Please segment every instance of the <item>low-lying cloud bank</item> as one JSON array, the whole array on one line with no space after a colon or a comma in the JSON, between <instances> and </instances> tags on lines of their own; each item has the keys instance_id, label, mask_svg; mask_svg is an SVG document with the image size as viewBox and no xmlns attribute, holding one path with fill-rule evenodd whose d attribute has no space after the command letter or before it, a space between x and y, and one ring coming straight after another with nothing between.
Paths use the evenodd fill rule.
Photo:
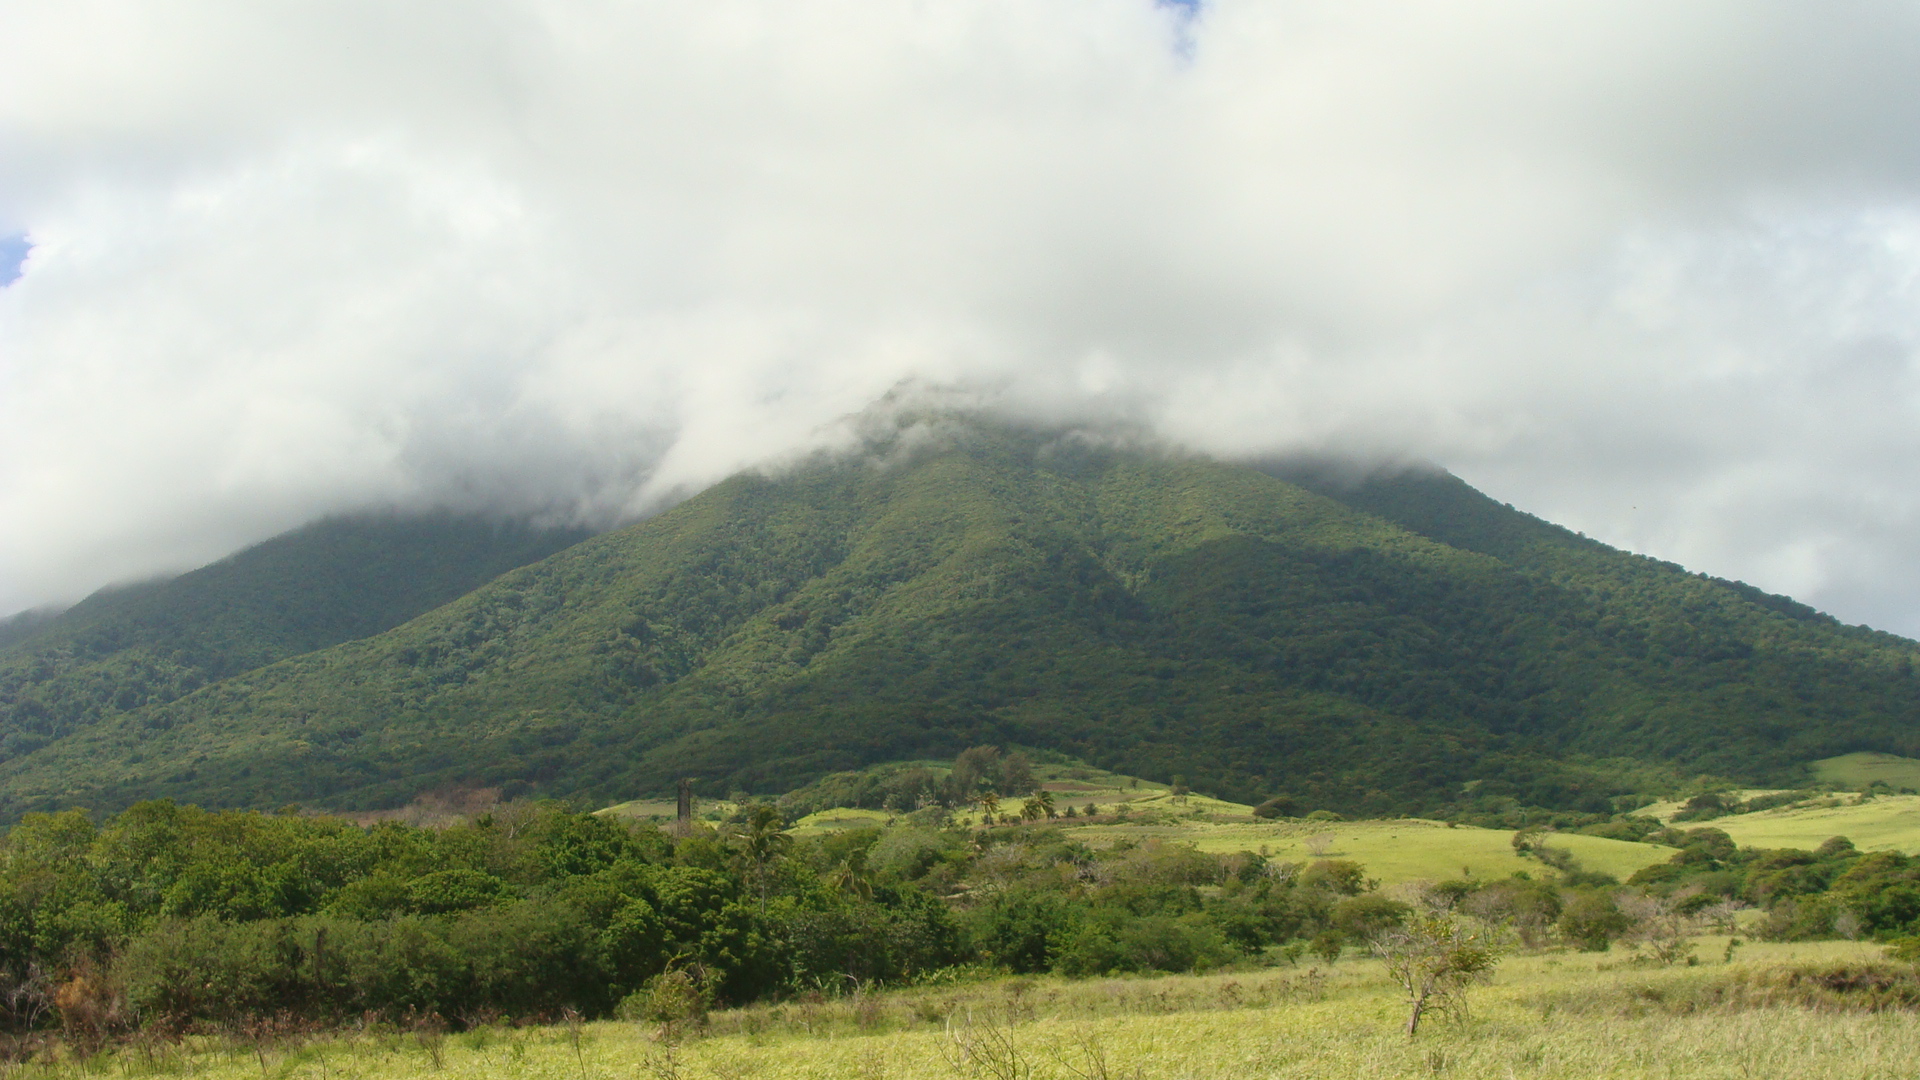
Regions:
<instances>
[{"instance_id":1,"label":"low-lying cloud bank","mask_svg":"<svg viewBox=\"0 0 1920 1080\"><path fill-rule=\"evenodd\" d=\"M1609 541L1797 595L1852 620L1920 633L1920 501L1915 349L1920 330L1920 10L1910 5L1489 1L1460 3L1000 0L614 4L602 0L246 1L20 0L0 10L0 237L25 232L34 244L18 278L0 290L0 611L71 599L105 582L187 567L325 512L377 506L483 506L608 523L746 466L829 438L835 423L901 385L952 386L1028 415L1121 419L1223 455L1328 450L1437 460L1499 497Z\"/></svg>"}]
</instances>

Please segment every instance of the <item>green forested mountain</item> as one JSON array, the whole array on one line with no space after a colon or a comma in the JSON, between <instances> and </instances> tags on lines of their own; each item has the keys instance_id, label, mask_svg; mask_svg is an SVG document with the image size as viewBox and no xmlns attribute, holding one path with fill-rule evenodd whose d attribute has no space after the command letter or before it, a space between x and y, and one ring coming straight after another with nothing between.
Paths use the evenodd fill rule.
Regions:
<instances>
[{"instance_id":1,"label":"green forested mountain","mask_svg":"<svg viewBox=\"0 0 1920 1080\"><path fill-rule=\"evenodd\" d=\"M1445 474L1406 473L1354 484L1049 435L956 424L936 440L879 439L861 455L819 460L778 475L740 475L650 521L576 544L394 629L241 674L172 701L134 702L0 768L0 815L75 803L105 809L153 796L229 805L379 806L447 782L608 801L662 789L678 776L697 776L709 791L782 789L826 772L993 743L1045 748L1251 802L1282 791L1317 806L1362 813L1465 810L1508 804L1603 809L1612 797L1707 772L1750 782L1797 779L1805 761L1861 748L1920 755L1920 708L1913 642L1837 624L1790 601L1604 547L1492 502Z\"/></svg>"},{"instance_id":2,"label":"green forested mountain","mask_svg":"<svg viewBox=\"0 0 1920 1080\"><path fill-rule=\"evenodd\" d=\"M462 595L494 577L583 539L581 531L542 529L445 514L416 516L375 515L322 520L171 580L105 590L54 616L32 613L8 621L0 641L0 761L16 758L113 716L173 700L210 683L296 655L381 632Z\"/></svg>"}]
</instances>

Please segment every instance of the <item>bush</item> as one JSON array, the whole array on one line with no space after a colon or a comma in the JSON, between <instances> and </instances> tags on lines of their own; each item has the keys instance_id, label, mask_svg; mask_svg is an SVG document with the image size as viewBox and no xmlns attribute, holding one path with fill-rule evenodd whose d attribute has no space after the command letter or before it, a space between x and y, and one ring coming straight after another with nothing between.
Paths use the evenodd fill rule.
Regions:
<instances>
[{"instance_id":1,"label":"bush","mask_svg":"<svg viewBox=\"0 0 1920 1080\"><path fill-rule=\"evenodd\" d=\"M1718 793L1705 793L1691 798L1684 804L1683 808L1672 816L1671 820L1675 822L1702 821L1727 815L1738 803L1737 797Z\"/></svg>"},{"instance_id":2,"label":"bush","mask_svg":"<svg viewBox=\"0 0 1920 1080\"><path fill-rule=\"evenodd\" d=\"M1290 795L1280 794L1267 799L1254 808L1253 815L1259 818L1268 819L1300 817L1304 809L1299 800Z\"/></svg>"},{"instance_id":3,"label":"bush","mask_svg":"<svg viewBox=\"0 0 1920 1080\"><path fill-rule=\"evenodd\" d=\"M505 883L493 875L469 869L455 868L430 873L415 879L405 887L405 897L410 910L423 914L439 914L465 911L484 906L499 898L505 890Z\"/></svg>"},{"instance_id":4,"label":"bush","mask_svg":"<svg viewBox=\"0 0 1920 1080\"><path fill-rule=\"evenodd\" d=\"M1633 924L1633 920L1621 910L1611 893L1597 890L1578 893L1566 902L1558 920L1560 934L1582 951L1597 952L1607 951L1614 940L1627 931Z\"/></svg>"},{"instance_id":5,"label":"bush","mask_svg":"<svg viewBox=\"0 0 1920 1080\"><path fill-rule=\"evenodd\" d=\"M1298 884L1302 889L1313 889L1346 896L1356 896L1365 890L1365 872L1361 864L1348 860L1321 860L1310 865L1300 876Z\"/></svg>"},{"instance_id":6,"label":"bush","mask_svg":"<svg viewBox=\"0 0 1920 1080\"><path fill-rule=\"evenodd\" d=\"M1064 975L1083 976L1146 971L1187 972L1206 970L1232 962L1240 954L1213 923L1202 915L1128 917L1124 912L1098 911L1064 936L1054 968Z\"/></svg>"},{"instance_id":7,"label":"bush","mask_svg":"<svg viewBox=\"0 0 1920 1080\"><path fill-rule=\"evenodd\" d=\"M686 1024L705 1025L711 1003L710 988L702 974L682 969L674 969L659 974L650 979L645 986L624 998L617 1007L616 1014L621 1020L646 1021L675 1025Z\"/></svg>"},{"instance_id":8,"label":"bush","mask_svg":"<svg viewBox=\"0 0 1920 1080\"><path fill-rule=\"evenodd\" d=\"M1400 925L1413 909L1408 905L1374 893L1345 898L1334 907L1331 917L1332 928L1348 940L1363 941L1374 937L1386 930Z\"/></svg>"},{"instance_id":9,"label":"bush","mask_svg":"<svg viewBox=\"0 0 1920 1080\"><path fill-rule=\"evenodd\" d=\"M1002 895L969 913L967 930L973 948L985 962L1004 967L1017 973L1037 973L1050 969L1055 951L1060 948L1084 917L1085 907L1056 894L1021 891Z\"/></svg>"},{"instance_id":10,"label":"bush","mask_svg":"<svg viewBox=\"0 0 1920 1080\"><path fill-rule=\"evenodd\" d=\"M465 1014L491 1009L511 1016L532 1016L570 1008L588 1015L605 1014L619 998L617 988L610 984L601 965L600 935L576 904L546 900L513 901L454 916L446 931L445 942L462 961L463 975L451 1006Z\"/></svg>"},{"instance_id":11,"label":"bush","mask_svg":"<svg viewBox=\"0 0 1920 1080\"><path fill-rule=\"evenodd\" d=\"M796 986L813 986L846 976L863 983L899 981L918 973L950 966L963 958L959 928L944 904L924 896L889 907L871 903L827 902L816 905L783 905L775 914L789 981Z\"/></svg>"}]
</instances>

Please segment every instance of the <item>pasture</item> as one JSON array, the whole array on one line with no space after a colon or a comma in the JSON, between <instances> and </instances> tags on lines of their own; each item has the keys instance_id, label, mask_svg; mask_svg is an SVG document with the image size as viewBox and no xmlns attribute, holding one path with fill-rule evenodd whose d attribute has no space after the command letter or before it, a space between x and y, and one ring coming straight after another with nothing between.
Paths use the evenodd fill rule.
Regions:
<instances>
[{"instance_id":1,"label":"pasture","mask_svg":"<svg viewBox=\"0 0 1920 1080\"><path fill-rule=\"evenodd\" d=\"M1257 851L1281 861L1307 862L1326 857L1362 862L1369 876L1387 884L1421 880L1433 881L1464 877L1499 878L1518 872L1539 873L1540 863L1517 856L1512 846L1512 831L1457 827L1418 818L1343 822L1277 821L1215 821L1192 818L1160 824L1099 824L1068 829L1067 834L1097 847L1127 839L1139 841L1151 838L1191 843L1208 852ZM1674 849L1661 846L1570 834L1553 834L1549 843L1571 850L1583 866L1625 879L1643 867L1669 860Z\"/></svg>"},{"instance_id":2,"label":"pasture","mask_svg":"<svg viewBox=\"0 0 1920 1080\"><path fill-rule=\"evenodd\" d=\"M1812 762L1811 769L1820 782L1844 788L1863 790L1875 783L1882 783L1895 790L1920 790L1920 760L1883 753L1858 752Z\"/></svg>"},{"instance_id":3,"label":"pasture","mask_svg":"<svg viewBox=\"0 0 1920 1080\"><path fill-rule=\"evenodd\" d=\"M1832 836L1845 836L1862 851L1897 851L1910 854L1920 851L1920 796L1884 795L1860 801L1856 796L1843 795L1836 798L1816 800L1813 805L1726 816L1696 824L1722 829L1740 846L1813 849Z\"/></svg>"}]
</instances>

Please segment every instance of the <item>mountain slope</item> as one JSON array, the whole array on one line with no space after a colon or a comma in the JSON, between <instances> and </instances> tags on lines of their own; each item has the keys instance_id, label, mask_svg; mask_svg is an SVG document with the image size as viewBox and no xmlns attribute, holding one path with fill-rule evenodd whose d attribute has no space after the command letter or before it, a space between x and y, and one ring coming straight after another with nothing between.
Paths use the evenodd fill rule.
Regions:
<instances>
[{"instance_id":1,"label":"mountain slope","mask_svg":"<svg viewBox=\"0 0 1920 1080\"><path fill-rule=\"evenodd\" d=\"M1751 590L1608 549L1502 508L1448 477L1385 481L1324 495L1246 466L1098 447L1076 439L961 425L932 446L874 445L866 457L816 462L780 477L737 476L656 519L581 543L393 630L241 675L175 701L132 709L0 768L0 814L74 802L103 807L157 795L240 805L380 806L448 781L608 800L662 788L678 775L700 776L710 790L781 788L830 770L1002 741L1045 747L1245 800L1283 790L1334 808L1380 814L1500 803L1587 807L1697 769L1755 781L1792 775L1804 761L1852 749L1914 750L1918 731L1912 642L1842 628Z\"/></svg>"},{"instance_id":2,"label":"mountain slope","mask_svg":"<svg viewBox=\"0 0 1920 1080\"><path fill-rule=\"evenodd\" d=\"M0 652L0 760L17 757L117 714L173 700L210 683L299 654L381 632L470 591L507 570L532 562L585 537L581 531L541 529L444 514L416 516L379 515L322 520L168 581L104 590L56 616L14 619L16 634Z\"/></svg>"},{"instance_id":3,"label":"mountain slope","mask_svg":"<svg viewBox=\"0 0 1920 1080\"><path fill-rule=\"evenodd\" d=\"M1626 554L1496 502L1445 473L1417 470L1371 477L1362 483L1310 482L1307 486L1449 546L1491 555L1522 576L1571 600L1584 627L1611 650L1661 674L1660 684L1689 696L1644 698L1621 723L1573 733L1566 745L1596 752L1625 738L1637 754L1665 756L1724 773L1781 776L1783 767L1819 756L1816 747L1865 744L1920 748L1920 680L1915 679L1915 643L1868 627L1849 626L1792 599L1645 557ZM1712 702L1717 726L1708 731L1686 711L1692 701ZM1693 744L1716 738L1720 745L1698 749Z\"/></svg>"}]
</instances>

